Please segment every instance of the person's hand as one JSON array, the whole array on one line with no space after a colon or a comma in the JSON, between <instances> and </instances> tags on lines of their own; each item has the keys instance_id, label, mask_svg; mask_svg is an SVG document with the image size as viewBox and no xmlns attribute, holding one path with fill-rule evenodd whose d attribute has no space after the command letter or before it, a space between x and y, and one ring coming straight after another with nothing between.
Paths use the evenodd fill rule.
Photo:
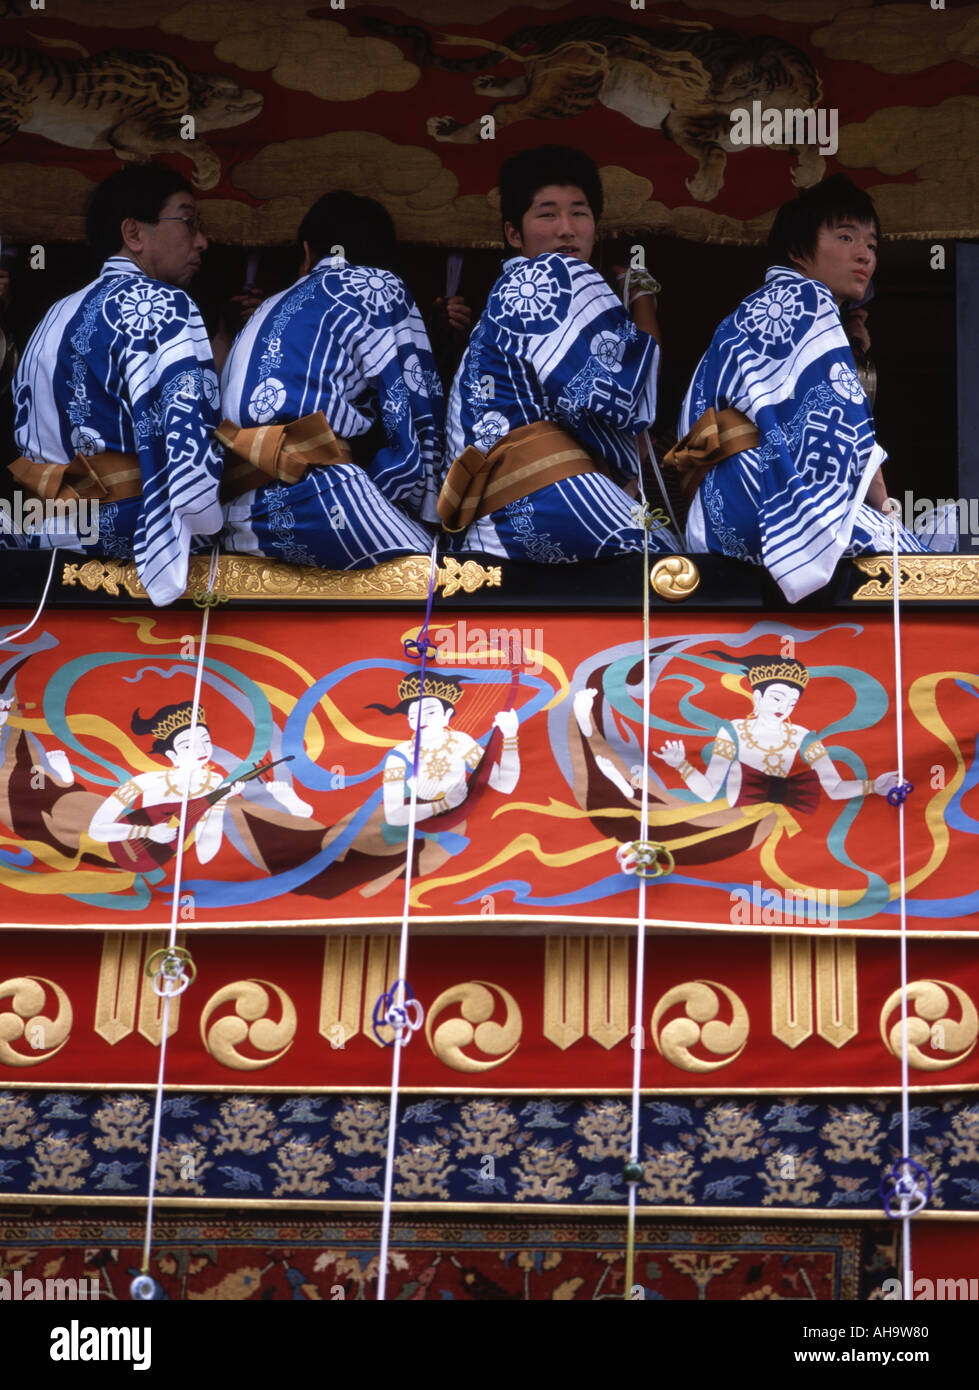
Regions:
<instances>
[{"instance_id":1,"label":"person's hand","mask_svg":"<svg viewBox=\"0 0 979 1390\"><path fill-rule=\"evenodd\" d=\"M243 780L238 780L232 784L216 804L218 808L222 807L233 797L242 793L246 784Z\"/></svg>"},{"instance_id":2,"label":"person's hand","mask_svg":"<svg viewBox=\"0 0 979 1390\"><path fill-rule=\"evenodd\" d=\"M178 832L178 827L169 825L165 823L160 823L150 827L147 832L147 838L154 843L165 844L171 843L177 838Z\"/></svg>"},{"instance_id":3,"label":"person's hand","mask_svg":"<svg viewBox=\"0 0 979 1390\"><path fill-rule=\"evenodd\" d=\"M454 295L444 302L450 325L454 332L469 334L472 326L472 310L461 295Z\"/></svg>"},{"instance_id":4,"label":"person's hand","mask_svg":"<svg viewBox=\"0 0 979 1390\"><path fill-rule=\"evenodd\" d=\"M897 785L899 780L897 771L895 770L881 775L874 780L873 787L876 794L884 797Z\"/></svg>"},{"instance_id":5,"label":"person's hand","mask_svg":"<svg viewBox=\"0 0 979 1390\"><path fill-rule=\"evenodd\" d=\"M669 766L675 769L679 768L686 759L685 746L682 740L668 740L663 746L659 752L652 750L652 755L663 761Z\"/></svg>"},{"instance_id":6,"label":"person's hand","mask_svg":"<svg viewBox=\"0 0 979 1390\"><path fill-rule=\"evenodd\" d=\"M493 722L495 727L499 729L505 738L516 738L519 728L519 719L516 711L501 711L495 717Z\"/></svg>"},{"instance_id":7,"label":"person's hand","mask_svg":"<svg viewBox=\"0 0 979 1390\"><path fill-rule=\"evenodd\" d=\"M440 297L434 301L435 308L444 314L451 332L456 338L468 339L472 324L472 310L461 295L456 295L447 299Z\"/></svg>"},{"instance_id":8,"label":"person's hand","mask_svg":"<svg viewBox=\"0 0 979 1390\"><path fill-rule=\"evenodd\" d=\"M267 791L288 811L295 815L303 817L310 817L313 813L313 807L301 799L290 784L286 781L281 779L275 779L264 784Z\"/></svg>"},{"instance_id":9,"label":"person's hand","mask_svg":"<svg viewBox=\"0 0 979 1390\"><path fill-rule=\"evenodd\" d=\"M232 297L230 302L238 307L241 324L244 325L266 297L265 293L253 286Z\"/></svg>"}]
</instances>

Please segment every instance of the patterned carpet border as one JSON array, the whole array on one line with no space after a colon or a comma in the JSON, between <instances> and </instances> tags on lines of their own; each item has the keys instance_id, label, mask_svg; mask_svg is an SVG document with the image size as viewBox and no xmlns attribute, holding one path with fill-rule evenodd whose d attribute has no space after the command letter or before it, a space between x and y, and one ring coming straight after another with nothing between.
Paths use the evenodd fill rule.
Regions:
<instances>
[{"instance_id":1,"label":"patterned carpet border","mask_svg":"<svg viewBox=\"0 0 979 1390\"><path fill-rule=\"evenodd\" d=\"M645 1223L638 1229L635 1278L649 1300L766 1300L831 1301L879 1298L883 1281L895 1275L896 1229L892 1224L852 1226L821 1223L738 1224L697 1221ZM396 1300L551 1301L621 1299L625 1291L624 1223L427 1220L392 1224L388 1296ZM156 1222L150 1271L164 1300L361 1300L375 1297L379 1230L377 1221L290 1222L239 1217L225 1220L165 1216ZM25 1289L27 1279L97 1279L100 1300L125 1299L140 1262L143 1226L126 1215L108 1214L104 1220L44 1215L0 1218L0 1278Z\"/></svg>"}]
</instances>

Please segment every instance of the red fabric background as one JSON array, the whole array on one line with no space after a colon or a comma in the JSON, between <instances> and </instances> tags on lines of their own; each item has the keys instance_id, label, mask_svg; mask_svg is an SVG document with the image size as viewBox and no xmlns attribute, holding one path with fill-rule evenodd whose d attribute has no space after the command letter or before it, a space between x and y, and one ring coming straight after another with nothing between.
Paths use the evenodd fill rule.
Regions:
<instances>
[{"instance_id":1,"label":"red fabric background","mask_svg":"<svg viewBox=\"0 0 979 1390\"><path fill-rule=\"evenodd\" d=\"M884 1002L900 986L897 942L857 942L858 1034L839 1048L815 1033L793 1049L773 1036L770 943L760 936L720 939L650 938L647 952L642 1086L670 1091L805 1090L900 1088L900 1064L881 1042L880 1015ZM363 1003L357 1014L359 1031L337 1048L319 1030L324 944L322 937L237 938L197 935L189 941L199 974L180 1000L179 1028L168 1044L166 1081L172 1086L384 1088L390 1081L391 1056L363 1030ZM608 1049L589 1036L586 1007L584 1036L563 1049L543 1035L545 950L543 939L490 938L416 939L411 942L408 976L415 995L430 1012L443 991L474 980L490 984L493 1009L488 1021L504 1025L511 1010L500 990L506 990L520 1009L522 1024L513 1055L504 1060L483 1048L480 1037L461 1047L461 1057L495 1065L481 1071L464 1071L440 1058L420 1031L403 1053L402 1086L425 1088L626 1091L632 1082L631 1033ZM75 1021L66 1044L52 1056L30 1046L31 1033L18 1033L8 1047L32 1066L0 1061L0 1083L137 1085L155 1083L159 1050L136 1030L112 1046L94 1031L101 948L99 935L7 935L0 937L0 1027L16 1026L11 981L38 976L56 983L69 998ZM744 1003L750 1028L742 1054L713 1072L689 1072L658 1052L649 1024L658 1001L672 988L700 979L726 986ZM240 1056L267 1064L251 1071L223 1065L207 1052L200 1022L212 996L225 986L250 979L284 989L298 1016L293 1039L281 1059L267 1063L283 1045L263 1051L247 1039L238 1045ZM979 1002L979 962L972 942L913 942L908 979L948 981ZM924 1044L922 1054L933 1060L963 1059L943 1070L910 1069L912 1087L979 1087L979 1054L974 1041L955 1052ZM463 1014L458 1000L440 1005L431 1032ZM207 1014L208 1036L220 1019L236 1015L233 997ZM688 1014L680 1002L663 1012L657 1031ZM710 1062L724 1059L698 1042L690 1045L691 1056ZM53 1016L58 1005L47 988L44 1009L27 1010L31 1017ZM283 1011L276 993L270 989L267 1017L278 1023ZM731 1006L717 990L717 1022L730 1022ZM961 1005L949 990L951 1020L962 1017ZM888 1015L888 1031L899 1022L899 1006ZM632 982L629 978L628 1025L632 1024Z\"/></svg>"}]
</instances>

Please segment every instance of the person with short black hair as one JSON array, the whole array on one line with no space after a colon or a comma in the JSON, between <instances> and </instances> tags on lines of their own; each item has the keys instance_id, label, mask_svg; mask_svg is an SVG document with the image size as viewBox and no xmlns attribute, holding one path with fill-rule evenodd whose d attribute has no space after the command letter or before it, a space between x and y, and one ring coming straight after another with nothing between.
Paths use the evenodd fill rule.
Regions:
<instances>
[{"instance_id":1,"label":"person with short black hair","mask_svg":"<svg viewBox=\"0 0 979 1390\"><path fill-rule=\"evenodd\" d=\"M391 218L377 202L338 189L316 201L298 229L302 259L300 277L293 286L261 304L236 339L222 372L223 421L218 435L226 450L224 545L230 550L338 570L361 569L401 555L430 551L432 540L416 518L434 519L437 469L441 459L443 412L441 385L418 309L404 283L389 269L397 245Z\"/></svg>"},{"instance_id":2,"label":"person with short black hair","mask_svg":"<svg viewBox=\"0 0 979 1390\"><path fill-rule=\"evenodd\" d=\"M596 165L578 149L548 145L512 156L500 169L500 198L504 238L515 254L506 261L470 342L451 391L447 422L447 470L438 504L442 523L460 548L534 562L560 563L643 551L643 535L628 487L635 488L639 474L638 436L655 417L658 348L650 309L650 331L644 333L589 261L604 203ZM675 544L664 530L650 533L652 550L674 550ZM631 308L649 309L651 290L635 284Z\"/></svg>"},{"instance_id":3,"label":"person with short black hair","mask_svg":"<svg viewBox=\"0 0 979 1390\"><path fill-rule=\"evenodd\" d=\"M880 510L886 496L880 469L886 455L876 440L872 417L841 318L841 305L863 299L876 264L880 225L871 199L843 175L835 175L778 209L769 240L769 265L764 284L721 323L691 382L680 413L679 442L663 461L681 468L692 501L687 519L687 544L692 551L713 551L766 567L793 603L827 584L841 557L892 550L892 523ZM919 553L925 548L916 536L899 525L899 550Z\"/></svg>"},{"instance_id":4,"label":"person with short black hair","mask_svg":"<svg viewBox=\"0 0 979 1390\"><path fill-rule=\"evenodd\" d=\"M185 293L208 245L189 183L169 169L150 164L120 169L93 192L85 224L93 249L106 260L93 284L53 305L29 341L14 382L15 437L22 456L10 466L16 480L55 513L39 532L0 539L19 548L88 547L106 557L135 560L141 581L154 604L167 604L185 591L191 538L216 532L222 522L218 494L221 464L211 437L217 422L217 379L207 334L196 303ZM94 536L82 535L73 517L81 501L98 508Z\"/></svg>"}]
</instances>

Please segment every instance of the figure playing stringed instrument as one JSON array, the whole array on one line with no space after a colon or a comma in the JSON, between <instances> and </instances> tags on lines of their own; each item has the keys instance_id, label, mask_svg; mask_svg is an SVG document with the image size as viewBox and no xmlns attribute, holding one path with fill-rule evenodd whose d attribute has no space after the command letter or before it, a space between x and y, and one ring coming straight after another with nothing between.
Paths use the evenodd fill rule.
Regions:
<instances>
[{"instance_id":1,"label":"figure playing stringed instrument","mask_svg":"<svg viewBox=\"0 0 979 1390\"><path fill-rule=\"evenodd\" d=\"M484 750L467 734L448 727L462 693L460 684L452 680L427 676L422 696L419 676L408 676L398 685L399 704L393 708L371 705L386 714L405 713L413 736L393 748L384 764L384 804L386 821L392 825L408 825L416 731L420 725L417 821L443 815L461 805L468 795L467 775L488 763L488 785L507 795L515 789L519 775L517 744L518 716L513 710L499 711L492 722L502 737L502 747Z\"/></svg>"},{"instance_id":2,"label":"figure playing stringed instrument","mask_svg":"<svg viewBox=\"0 0 979 1390\"><path fill-rule=\"evenodd\" d=\"M130 724L134 734L154 736L151 753L165 755L171 767L135 775L105 799L93 816L88 832L92 839L108 844L117 865L138 872L148 872L163 866L176 852L180 802L188 796L186 829L193 832L197 859L204 865L216 856L223 835L225 811L231 798L240 795L251 778L266 778L273 763L261 763L230 784L211 762L213 747L203 707L198 706L198 721L192 732L193 703L186 702L161 708L147 720L136 711ZM313 809L300 799L286 780L265 781L265 788L282 807L296 816L309 817Z\"/></svg>"}]
</instances>

